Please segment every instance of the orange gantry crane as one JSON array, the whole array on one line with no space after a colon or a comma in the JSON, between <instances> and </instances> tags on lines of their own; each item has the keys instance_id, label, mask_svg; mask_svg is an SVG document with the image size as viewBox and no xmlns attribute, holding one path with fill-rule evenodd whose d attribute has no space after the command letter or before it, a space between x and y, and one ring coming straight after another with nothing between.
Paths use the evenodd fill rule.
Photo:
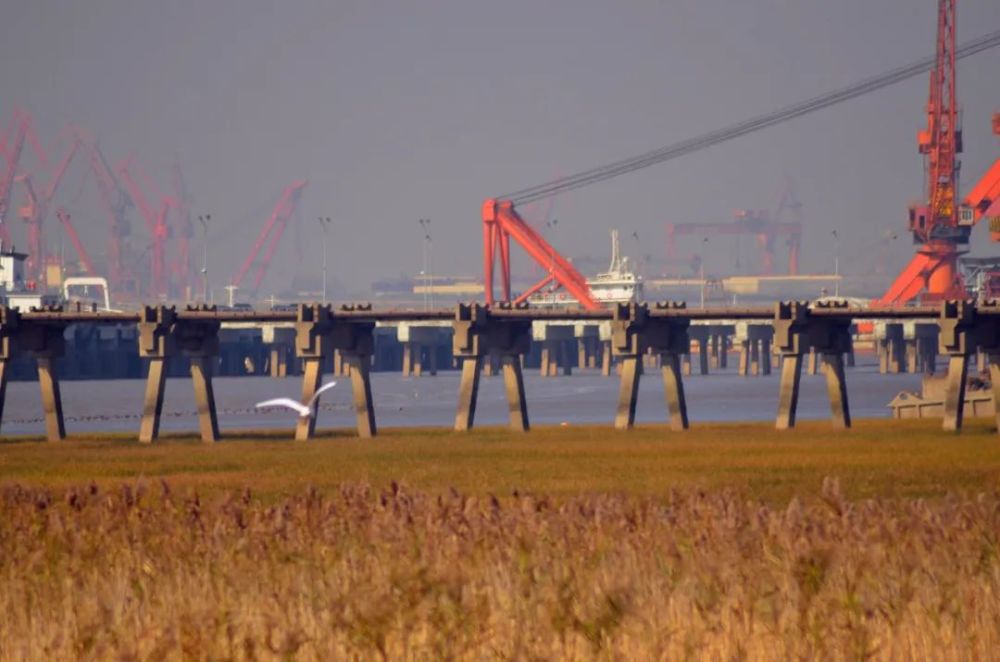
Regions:
<instances>
[{"instance_id":1,"label":"orange gantry crane","mask_svg":"<svg viewBox=\"0 0 1000 662\"><path fill-rule=\"evenodd\" d=\"M484 245L484 280L486 305L495 304L494 277L498 258L502 301L517 304L527 301L528 297L547 286L562 287L586 309L593 310L600 308L600 304L594 299L583 275L564 257L555 250L544 237L525 222L519 215L510 200L499 200L490 198L483 203L482 210ZM510 241L512 237L548 274L512 300Z\"/></svg>"},{"instance_id":2,"label":"orange gantry crane","mask_svg":"<svg viewBox=\"0 0 1000 662\"><path fill-rule=\"evenodd\" d=\"M729 223L668 223L666 227L667 239L667 260L676 260L676 239L681 236L704 235L752 235L756 238L760 254L759 274L764 275L773 275L775 271L775 249L776 241L779 236L785 236L788 250L788 275L795 275L799 274L799 259L802 236L802 225L800 221L780 221L764 210L741 209L736 212L734 221Z\"/></svg>"},{"instance_id":3,"label":"orange gantry crane","mask_svg":"<svg viewBox=\"0 0 1000 662\"><path fill-rule=\"evenodd\" d=\"M909 209L909 229L919 247L915 255L881 298L875 303L885 305L906 303L918 297L925 301L967 297L968 293L958 270L958 260L969 240L972 228L985 216L998 216L997 201L1000 196L1000 160L995 163L964 200L959 201L958 186L959 163L958 156L962 151L962 137L956 93L956 0L939 0L935 67L931 70L926 128L918 133L918 149L926 158L926 201ZM991 220L991 238L1000 240L1000 221ZM1000 134L1000 120L994 115L993 130Z\"/></svg>"}]
</instances>

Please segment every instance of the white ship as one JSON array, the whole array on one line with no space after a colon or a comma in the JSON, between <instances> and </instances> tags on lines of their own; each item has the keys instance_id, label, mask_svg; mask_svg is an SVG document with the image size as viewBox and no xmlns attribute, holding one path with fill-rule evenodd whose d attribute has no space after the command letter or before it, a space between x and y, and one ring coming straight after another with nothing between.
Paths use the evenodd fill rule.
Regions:
<instances>
[{"instance_id":1,"label":"white ship","mask_svg":"<svg viewBox=\"0 0 1000 662\"><path fill-rule=\"evenodd\" d=\"M45 293L38 288L36 283L26 280L24 274L24 264L28 254L5 249L0 245L0 304L26 312L31 309L60 304L61 297Z\"/></svg>"},{"instance_id":2,"label":"white ship","mask_svg":"<svg viewBox=\"0 0 1000 662\"><path fill-rule=\"evenodd\" d=\"M610 233L612 247L611 262L608 270L586 280L593 298L601 304L625 303L643 299L643 279L633 271L630 259L621 255L619 233L617 229L612 229ZM533 306L542 306L565 305L573 301L572 296L561 290L549 291L530 297L528 302Z\"/></svg>"}]
</instances>

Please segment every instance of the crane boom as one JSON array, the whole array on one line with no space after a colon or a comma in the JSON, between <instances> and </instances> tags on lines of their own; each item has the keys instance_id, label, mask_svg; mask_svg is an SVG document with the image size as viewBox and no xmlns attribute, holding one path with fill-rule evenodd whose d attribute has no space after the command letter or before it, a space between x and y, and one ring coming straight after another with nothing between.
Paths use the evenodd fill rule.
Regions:
<instances>
[{"instance_id":1,"label":"crane boom","mask_svg":"<svg viewBox=\"0 0 1000 662\"><path fill-rule=\"evenodd\" d=\"M129 225L125 215L128 198L116 180L108 163L96 142L87 139L86 147L90 160L90 165L96 181L100 198L109 222L108 276L111 290L116 293L121 293L127 289L126 284L127 275L123 258L123 240L129 233Z\"/></svg>"},{"instance_id":2,"label":"crane boom","mask_svg":"<svg viewBox=\"0 0 1000 662\"><path fill-rule=\"evenodd\" d=\"M79 258L84 269L85 275L90 276L95 276L96 272L94 265L74 226L72 225L70 216L64 208L58 208L55 213L62 224Z\"/></svg>"},{"instance_id":3,"label":"crane boom","mask_svg":"<svg viewBox=\"0 0 1000 662\"><path fill-rule=\"evenodd\" d=\"M16 175L20 158L27 133L30 126L30 117L20 111L15 111L15 115L12 125L13 136L8 135L8 141L12 141L6 147L4 155L5 167L0 176L0 239L5 243L10 244L10 235L8 227L8 216L14 180Z\"/></svg>"},{"instance_id":4,"label":"crane boom","mask_svg":"<svg viewBox=\"0 0 1000 662\"><path fill-rule=\"evenodd\" d=\"M264 246L268 243L267 249L257 268L254 278L253 291L257 291L266 273L288 221L294 213L300 199L302 191L308 182L304 180L298 180L286 187L264 226L258 235L249 253L244 260L230 284L238 288L257 259Z\"/></svg>"},{"instance_id":5,"label":"crane boom","mask_svg":"<svg viewBox=\"0 0 1000 662\"><path fill-rule=\"evenodd\" d=\"M168 236L168 230L166 224L166 217L172 202L168 197L163 199L158 210L154 210L147 198L130 173L129 163L120 165L118 171L120 180L124 185L129 195L138 208L145 221L152 239L151 280L152 295L161 298L169 295L165 266L166 243Z\"/></svg>"},{"instance_id":6,"label":"crane boom","mask_svg":"<svg viewBox=\"0 0 1000 662\"><path fill-rule=\"evenodd\" d=\"M44 224L48 210L70 164L78 150L80 143L77 133L70 128L70 145L64 156L57 164L40 196L35 194L30 175L23 175L19 178L24 185L27 198L27 203L19 209L21 218L27 224L28 236L29 256L26 264L27 278L44 284L47 280L45 270L45 257Z\"/></svg>"},{"instance_id":7,"label":"crane boom","mask_svg":"<svg viewBox=\"0 0 1000 662\"><path fill-rule=\"evenodd\" d=\"M962 150L962 135L958 120L956 89L956 0L938 0L938 15L935 64L930 73L926 128L918 133L918 151L926 157L926 203L911 207L909 211L909 229L920 248L907 266L876 304L887 305L906 303L922 293L924 299L964 298L965 292L957 266L962 246L968 243L972 224L961 222L957 195L959 166L958 155Z\"/></svg>"}]
</instances>

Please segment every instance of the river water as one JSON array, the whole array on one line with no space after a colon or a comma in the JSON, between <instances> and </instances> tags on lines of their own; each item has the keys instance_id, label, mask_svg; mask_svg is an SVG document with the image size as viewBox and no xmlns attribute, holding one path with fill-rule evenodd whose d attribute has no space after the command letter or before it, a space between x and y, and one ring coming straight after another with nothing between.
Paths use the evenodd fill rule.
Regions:
<instances>
[{"instance_id":1,"label":"river water","mask_svg":"<svg viewBox=\"0 0 1000 662\"><path fill-rule=\"evenodd\" d=\"M602 377L594 371L577 371L569 377L542 378L533 371L526 371L525 380L531 424L612 424L619 382L616 377ZM432 377L404 378L397 373L372 373L372 385L379 427L452 426L454 418L459 372L449 370ZM779 380L777 373L764 377L738 377L733 369L704 376L696 375L684 379L691 422L772 421L776 412ZM144 380L116 380L112 381L64 381L61 386L68 434L79 432L138 430ZM293 413L254 411L253 403L278 396L298 397L302 378L235 377L215 379L216 396L221 430L247 428L278 428L295 423ZM889 417L888 402L901 390L919 391L919 375L879 375L875 364L861 363L847 372L850 403L854 418ZM2 430L6 434L41 434L44 430L37 382L13 382L8 385ZM197 430L190 380L170 379L167 386L161 430ZM350 379L341 378L339 385L324 395L318 423L322 427L352 427ZM476 422L483 425L507 423L502 377L482 378ZM641 381L637 423L666 420L660 371L648 371ZM824 377L803 374L798 416L800 420L825 418L829 416Z\"/></svg>"}]
</instances>

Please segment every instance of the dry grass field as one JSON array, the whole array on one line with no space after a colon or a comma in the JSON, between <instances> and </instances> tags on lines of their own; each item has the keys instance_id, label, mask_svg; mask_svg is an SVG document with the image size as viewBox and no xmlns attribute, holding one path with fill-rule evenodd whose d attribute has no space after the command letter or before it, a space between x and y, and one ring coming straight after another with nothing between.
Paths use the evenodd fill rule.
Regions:
<instances>
[{"instance_id":1,"label":"dry grass field","mask_svg":"<svg viewBox=\"0 0 1000 662\"><path fill-rule=\"evenodd\" d=\"M1000 440L987 424L976 422L961 436L944 436L929 423L862 422L850 433L834 433L818 423L781 435L763 425L697 426L683 436L652 426L621 434L594 427L540 429L522 437L491 429L464 436L438 431L393 431L366 443L340 433L302 444L249 433L209 447L184 438L145 448L122 439L0 443L0 626L0 657L7 659L124 658L291 659L786 659L988 659L1000 646Z\"/></svg>"}]
</instances>

